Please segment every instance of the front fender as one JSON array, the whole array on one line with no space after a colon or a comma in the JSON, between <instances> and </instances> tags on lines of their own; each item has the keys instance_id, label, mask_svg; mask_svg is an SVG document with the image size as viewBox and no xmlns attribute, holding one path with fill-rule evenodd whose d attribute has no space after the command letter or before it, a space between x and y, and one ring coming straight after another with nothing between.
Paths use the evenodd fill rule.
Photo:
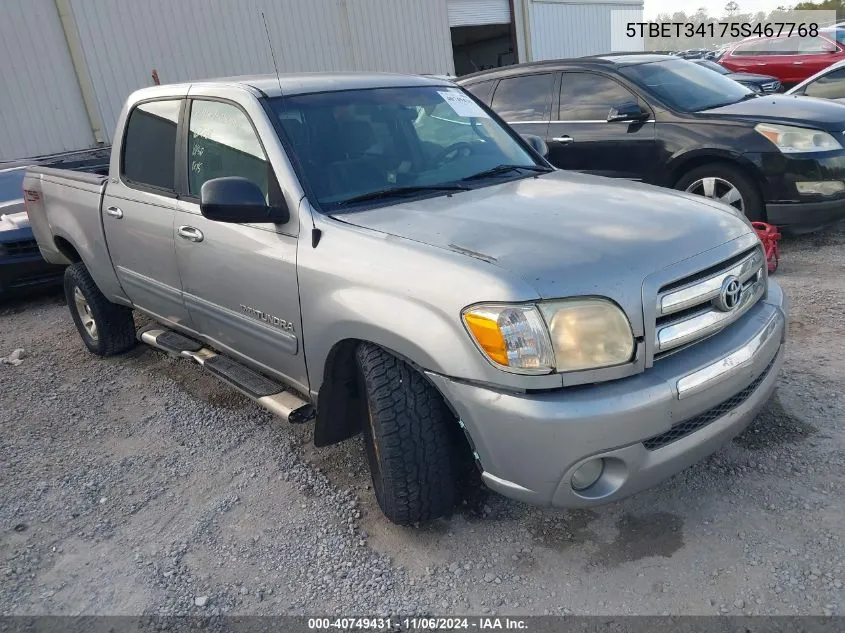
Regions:
<instances>
[{"instance_id":1,"label":"front fender","mask_svg":"<svg viewBox=\"0 0 845 633\"><path fill-rule=\"evenodd\" d=\"M485 301L532 301L538 298L537 291L524 281L500 267L457 253L314 215L322 237L315 249L308 238L300 238L297 260L305 353L311 392L315 396L325 378L326 363L332 349L343 340L364 341L376 344L423 370L467 381L483 383L516 390L558 388L563 384L560 375L528 376L505 372L491 364L476 347L461 321L461 310L469 305Z\"/></svg>"}]
</instances>

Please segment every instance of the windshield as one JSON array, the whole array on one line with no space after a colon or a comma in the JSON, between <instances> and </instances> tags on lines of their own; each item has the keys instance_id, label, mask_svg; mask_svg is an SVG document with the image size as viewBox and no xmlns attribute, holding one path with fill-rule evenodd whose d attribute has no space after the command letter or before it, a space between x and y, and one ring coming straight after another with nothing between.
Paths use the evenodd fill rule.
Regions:
<instances>
[{"instance_id":1,"label":"windshield","mask_svg":"<svg viewBox=\"0 0 845 633\"><path fill-rule=\"evenodd\" d=\"M24 168L19 169L12 169L4 171L0 171L0 202L6 202L23 198L22 188L26 169Z\"/></svg>"},{"instance_id":2,"label":"windshield","mask_svg":"<svg viewBox=\"0 0 845 633\"><path fill-rule=\"evenodd\" d=\"M840 44L845 44L845 28L836 27L838 28L822 31L823 34L831 38L836 40Z\"/></svg>"},{"instance_id":3,"label":"windshield","mask_svg":"<svg viewBox=\"0 0 845 633\"><path fill-rule=\"evenodd\" d=\"M755 95L753 91L725 76L720 75L691 62L679 60L671 60L633 65L621 68L621 72L632 81L650 92L672 108L686 112L700 111L735 103Z\"/></svg>"},{"instance_id":4,"label":"windshield","mask_svg":"<svg viewBox=\"0 0 845 633\"><path fill-rule=\"evenodd\" d=\"M695 62L699 65L723 75L728 74L730 71L718 64L712 61L706 60L702 60Z\"/></svg>"},{"instance_id":5,"label":"windshield","mask_svg":"<svg viewBox=\"0 0 845 633\"><path fill-rule=\"evenodd\" d=\"M432 191L445 195L458 189L483 186L536 173L538 163L508 132L462 90L446 86L427 86L338 91L274 98L269 101L298 159L301 174L322 208L332 210L362 203L374 194L385 199L393 189L430 196ZM513 169L493 169L505 165Z\"/></svg>"}]
</instances>

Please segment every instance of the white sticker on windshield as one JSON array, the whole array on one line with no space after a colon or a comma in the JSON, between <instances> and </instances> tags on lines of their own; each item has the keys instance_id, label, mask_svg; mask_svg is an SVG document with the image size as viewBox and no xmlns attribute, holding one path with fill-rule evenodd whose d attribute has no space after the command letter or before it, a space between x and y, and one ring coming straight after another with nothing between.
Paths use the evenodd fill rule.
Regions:
<instances>
[{"instance_id":1,"label":"white sticker on windshield","mask_svg":"<svg viewBox=\"0 0 845 633\"><path fill-rule=\"evenodd\" d=\"M477 117L490 118L488 114L463 92L457 89L451 89L444 91L438 91L438 93L451 108L455 111L457 115L464 117Z\"/></svg>"}]
</instances>

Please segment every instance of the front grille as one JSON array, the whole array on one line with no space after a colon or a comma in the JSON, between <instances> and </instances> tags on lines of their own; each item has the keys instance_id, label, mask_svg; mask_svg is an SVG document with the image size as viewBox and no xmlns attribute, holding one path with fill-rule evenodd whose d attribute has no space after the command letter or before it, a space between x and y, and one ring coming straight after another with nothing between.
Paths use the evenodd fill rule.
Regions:
<instances>
[{"instance_id":1,"label":"front grille","mask_svg":"<svg viewBox=\"0 0 845 633\"><path fill-rule=\"evenodd\" d=\"M35 239L31 240L25 240L3 243L2 246L5 251L11 256L22 256L36 254L40 253Z\"/></svg>"},{"instance_id":2,"label":"front grille","mask_svg":"<svg viewBox=\"0 0 845 633\"><path fill-rule=\"evenodd\" d=\"M666 285L657 292L654 359L657 360L718 332L737 320L765 294L766 281L765 258L758 246L717 265ZM742 287L735 305L730 309L718 305L723 283L730 277L735 277Z\"/></svg>"},{"instance_id":3,"label":"front grille","mask_svg":"<svg viewBox=\"0 0 845 633\"><path fill-rule=\"evenodd\" d=\"M775 82L770 82L762 84L761 87L764 92L768 93L772 92L776 92L781 86L781 81L773 81Z\"/></svg>"},{"instance_id":4,"label":"front grille","mask_svg":"<svg viewBox=\"0 0 845 633\"><path fill-rule=\"evenodd\" d=\"M668 431L644 441L643 444L648 451L656 450L691 434L701 429L732 411L746 401L756 389L764 380L769 373L777 358L777 354L760 375L747 387L730 398L699 415L684 421L674 426Z\"/></svg>"}]
</instances>

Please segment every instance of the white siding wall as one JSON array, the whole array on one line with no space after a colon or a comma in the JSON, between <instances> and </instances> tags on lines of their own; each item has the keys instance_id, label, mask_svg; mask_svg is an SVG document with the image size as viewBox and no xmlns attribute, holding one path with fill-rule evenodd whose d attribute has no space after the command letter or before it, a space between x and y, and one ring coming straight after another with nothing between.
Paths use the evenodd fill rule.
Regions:
<instances>
[{"instance_id":1,"label":"white siding wall","mask_svg":"<svg viewBox=\"0 0 845 633\"><path fill-rule=\"evenodd\" d=\"M357 70L377 70L395 72L443 74L454 74L451 39L445 0L347 0L351 42Z\"/></svg>"},{"instance_id":2,"label":"white siding wall","mask_svg":"<svg viewBox=\"0 0 845 633\"><path fill-rule=\"evenodd\" d=\"M280 72L340 70L377 70L426 73L452 73L453 67L446 0L70 0L106 133L111 137L122 103L131 91L151 84L150 73L154 67L163 83L242 74L267 73L274 71L260 12L264 11Z\"/></svg>"},{"instance_id":3,"label":"white siding wall","mask_svg":"<svg viewBox=\"0 0 845 633\"><path fill-rule=\"evenodd\" d=\"M93 144L94 140L74 71L54 0L2 0L0 11L0 160L28 157L43 154L84 148Z\"/></svg>"},{"instance_id":4,"label":"white siding wall","mask_svg":"<svg viewBox=\"0 0 845 633\"><path fill-rule=\"evenodd\" d=\"M529 0L530 44L532 61L573 57L611 52L613 48L611 27L613 11L623 9L631 11L638 21L642 20L642 2L631 2L607 0L603 2L558 0Z\"/></svg>"}]
</instances>

